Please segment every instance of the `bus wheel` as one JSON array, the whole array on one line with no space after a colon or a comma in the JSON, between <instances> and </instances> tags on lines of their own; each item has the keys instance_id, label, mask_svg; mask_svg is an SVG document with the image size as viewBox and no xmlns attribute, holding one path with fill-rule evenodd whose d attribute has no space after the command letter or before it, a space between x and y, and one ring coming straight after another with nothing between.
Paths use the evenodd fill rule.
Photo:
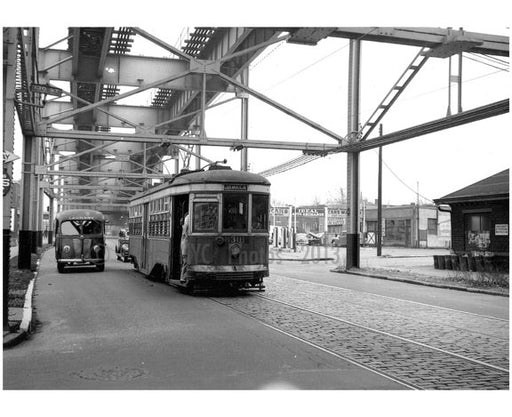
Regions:
<instances>
[{"instance_id":1,"label":"bus wheel","mask_svg":"<svg viewBox=\"0 0 512 417\"><path fill-rule=\"evenodd\" d=\"M99 265L97 265L96 268L98 272L103 272L105 267L105 265L103 264Z\"/></svg>"},{"instance_id":2,"label":"bus wheel","mask_svg":"<svg viewBox=\"0 0 512 417\"><path fill-rule=\"evenodd\" d=\"M57 268L59 273L64 273L64 264L59 262L57 264Z\"/></svg>"}]
</instances>

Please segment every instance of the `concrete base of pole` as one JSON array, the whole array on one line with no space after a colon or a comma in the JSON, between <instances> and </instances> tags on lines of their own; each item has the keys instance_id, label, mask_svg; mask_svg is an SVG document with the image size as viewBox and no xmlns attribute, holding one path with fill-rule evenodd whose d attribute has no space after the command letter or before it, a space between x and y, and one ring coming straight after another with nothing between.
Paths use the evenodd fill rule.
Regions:
<instances>
[{"instance_id":1,"label":"concrete base of pole","mask_svg":"<svg viewBox=\"0 0 512 417\"><path fill-rule=\"evenodd\" d=\"M31 269L31 257L33 241L33 231L21 230L19 232L19 241L18 264L18 269Z\"/></svg>"},{"instance_id":2,"label":"concrete base of pole","mask_svg":"<svg viewBox=\"0 0 512 417\"><path fill-rule=\"evenodd\" d=\"M346 269L355 268L360 268L360 236L357 232L356 234L347 234L347 240L346 263Z\"/></svg>"},{"instance_id":3,"label":"concrete base of pole","mask_svg":"<svg viewBox=\"0 0 512 417\"><path fill-rule=\"evenodd\" d=\"M36 234L37 248L42 248L43 244L43 231L36 231L35 234Z\"/></svg>"},{"instance_id":4,"label":"concrete base of pole","mask_svg":"<svg viewBox=\"0 0 512 417\"><path fill-rule=\"evenodd\" d=\"M3 229L3 330L9 330L8 311L9 280L10 258L10 243L11 233L9 229Z\"/></svg>"}]
</instances>

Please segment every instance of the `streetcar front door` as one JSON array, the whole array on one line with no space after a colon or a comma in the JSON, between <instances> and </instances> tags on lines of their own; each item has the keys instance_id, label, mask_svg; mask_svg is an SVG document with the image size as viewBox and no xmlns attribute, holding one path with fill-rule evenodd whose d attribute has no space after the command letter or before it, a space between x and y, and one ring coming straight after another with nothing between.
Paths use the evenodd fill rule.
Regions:
<instances>
[{"instance_id":1,"label":"streetcar front door","mask_svg":"<svg viewBox=\"0 0 512 417\"><path fill-rule=\"evenodd\" d=\"M176 195L172 200L172 221L171 228L172 226L171 237L171 258L170 263L171 267L170 278L176 280L180 280L181 264L181 244L182 226L185 215L188 213L189 203L189 194L185 195Z\"/></svg>"},{"instance_id":2,"label":"streetcar front door","mask_svg":"<svg viewBox=\"0 0 512 417\"><path fill-rule=\"evenodd\" d=\"M142 258L140 264L140 268L145 272L147 272L148 266L149 242L148 240L149 234L149 203L145 203L143 209L143 217L142 240Z\"/></svg>"}]
</instances>

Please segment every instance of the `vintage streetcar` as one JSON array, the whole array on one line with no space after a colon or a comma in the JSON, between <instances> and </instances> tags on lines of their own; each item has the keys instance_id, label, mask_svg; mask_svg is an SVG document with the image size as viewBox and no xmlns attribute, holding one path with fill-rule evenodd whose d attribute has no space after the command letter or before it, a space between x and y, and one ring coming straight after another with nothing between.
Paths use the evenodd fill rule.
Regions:
<instances>
[{"instance_id":1,"label":"vintage streetcar","mask_svg":"<svg viewBox=\"0 0 512 417\"><path fill-rule=\"evenodd\" d=\"M207 169L182 172L165 183L138 194L130 201L129 212L130 253L135 269L156 280L161 280L173 285L192 291L222 287L264 290L263 278L269 275L268 261L269 253L268 243L269 233L269 202L270 182L265 178L256 174L232 170L228 167L214 164Z\"/></svg>"},{"instance_id":2,"label":"vintage streetcar","mask_svg":"<svg viewBox=\"0 0 512 417\"><path fill-rule=\"evenodd\" d=\"M105 216L100 212L92 210L67 210L57 214L55 220L55 253L58 271L61 274L66 266L72 267L87 266L95 267L99 271L103 271L105 263Z\"/></svg>"}]
</instances>

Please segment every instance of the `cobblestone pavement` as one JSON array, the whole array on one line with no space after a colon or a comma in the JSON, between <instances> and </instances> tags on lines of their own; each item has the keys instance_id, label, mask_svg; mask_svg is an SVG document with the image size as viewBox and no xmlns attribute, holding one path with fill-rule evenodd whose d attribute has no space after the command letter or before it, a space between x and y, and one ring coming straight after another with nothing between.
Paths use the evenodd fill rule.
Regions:
<instances>
[{"instance_id":1,"label":"cobblestone pavement","mask_svg":"<svg viewBox=\"0 0 512 417\"><path fill-rule=\"evenodd\" d=\"M509 362L508 321L382 296L296 280L273 274L273 279L267 283L267 290L263 297L253 295L231 298L216 298L217 301L267 324L401 381L410 386L421 389L509 389Z\"/></svg>"}]
</instances>

